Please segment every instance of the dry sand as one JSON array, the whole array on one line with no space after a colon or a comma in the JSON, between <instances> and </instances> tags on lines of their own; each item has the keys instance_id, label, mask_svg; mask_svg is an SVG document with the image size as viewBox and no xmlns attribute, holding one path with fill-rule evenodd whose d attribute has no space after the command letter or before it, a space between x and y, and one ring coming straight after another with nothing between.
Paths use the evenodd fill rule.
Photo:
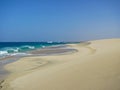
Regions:
<instances>
[{"instance_id":1,"label":"dry sand","mask_svg":"<svg viewBox=\"0 0 120 90\"><path fill-rule=\"evenodd\" d=\"M70 53L59 55L42 56L32 57L27 57L20 59L20 60L5 66L6 69L11 72L11 73L7 79L2 83L2 90L120 90L120 39L108 39L104 40L97 40L84 43L80 44L70 44L71 47L78 50L78 52Z\"/></svg>"}]
</instances>

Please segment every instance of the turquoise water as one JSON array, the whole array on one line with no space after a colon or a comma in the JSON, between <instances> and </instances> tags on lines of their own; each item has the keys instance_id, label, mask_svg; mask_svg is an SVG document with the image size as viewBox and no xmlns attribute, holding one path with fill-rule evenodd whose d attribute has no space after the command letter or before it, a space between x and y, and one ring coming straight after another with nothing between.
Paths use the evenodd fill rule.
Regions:
<instances>
[{"instance_id":1,"label":"turquoise water","mask_svg":"<svg viewBox=\"0 0 120 90\"><path fill-rule=\"evenodd\" d=\"M3 58L7 56L25 56L29 54L25 53L28 51L35 50L39 48L44 48L50 46L56 45L67 44L64 42L0 42L0 58Z\"/></svg>"}]
</instances>

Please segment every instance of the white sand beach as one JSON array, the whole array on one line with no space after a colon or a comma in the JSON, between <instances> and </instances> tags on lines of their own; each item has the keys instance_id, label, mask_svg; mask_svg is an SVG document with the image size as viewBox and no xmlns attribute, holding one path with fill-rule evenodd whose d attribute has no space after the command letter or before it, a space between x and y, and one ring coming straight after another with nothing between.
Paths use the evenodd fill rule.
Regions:
<instances>
[{"instance_id":1,"label":"white sand beach","mask_svg":"<svg viewBox=\"0 0 120 90\"><path fill-rule=\"evenodd\" d=\"M1 85L2 86L1 90L120 90L120 39L105 39L101 40L96 40L78 44L69 44L70 47L77 50L77 52L63 54L43 56L29 57L25 57L15 62L9 64L5 66L5 69L11 72L11 73Z\"/></svg>"}]
</instances>

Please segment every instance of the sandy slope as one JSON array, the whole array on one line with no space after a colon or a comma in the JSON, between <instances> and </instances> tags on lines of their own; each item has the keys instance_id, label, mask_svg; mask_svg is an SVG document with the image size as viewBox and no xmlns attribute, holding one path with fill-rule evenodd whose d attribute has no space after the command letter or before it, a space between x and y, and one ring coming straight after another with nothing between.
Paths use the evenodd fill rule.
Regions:
<instances>
[{"instance_id":1,"label":"sandy slope","mask_svg":"<svg viewBox=\"0 0 120 90\"><path fill-rule=\"evenodd\" d=\"M101 40L91 41L87 43L79 44L71 44L70 46L78 50L78 52L74 53L61 55L47 56L31 57L27 58L23 58L20 60L11 64L7 65L5 68L13 73L6 79L6 80L3 84L3 90L120 90L120 39L107 39L105 40Z\"/></svg>"}]
</instances>

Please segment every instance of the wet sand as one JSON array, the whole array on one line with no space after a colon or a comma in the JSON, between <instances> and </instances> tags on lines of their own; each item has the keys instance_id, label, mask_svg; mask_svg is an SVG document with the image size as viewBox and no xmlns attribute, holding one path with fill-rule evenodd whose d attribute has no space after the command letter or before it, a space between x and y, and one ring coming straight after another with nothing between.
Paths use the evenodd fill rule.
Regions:
<instances>
[{"instance_id":1,"label":"wet sand","mask_svg":"<svg viewBox=\"0 0 120 90\"><path fill-rule=\"evenodd\" d=\"M61 54L73 52L76 52L77 50L72 48L67 45L58 45L60 46L56 46L48 47L44 48L31 51L27 52L30 54L37 55L53 55L58 54L56 55Z\"/></svg>"}]
</instances>

